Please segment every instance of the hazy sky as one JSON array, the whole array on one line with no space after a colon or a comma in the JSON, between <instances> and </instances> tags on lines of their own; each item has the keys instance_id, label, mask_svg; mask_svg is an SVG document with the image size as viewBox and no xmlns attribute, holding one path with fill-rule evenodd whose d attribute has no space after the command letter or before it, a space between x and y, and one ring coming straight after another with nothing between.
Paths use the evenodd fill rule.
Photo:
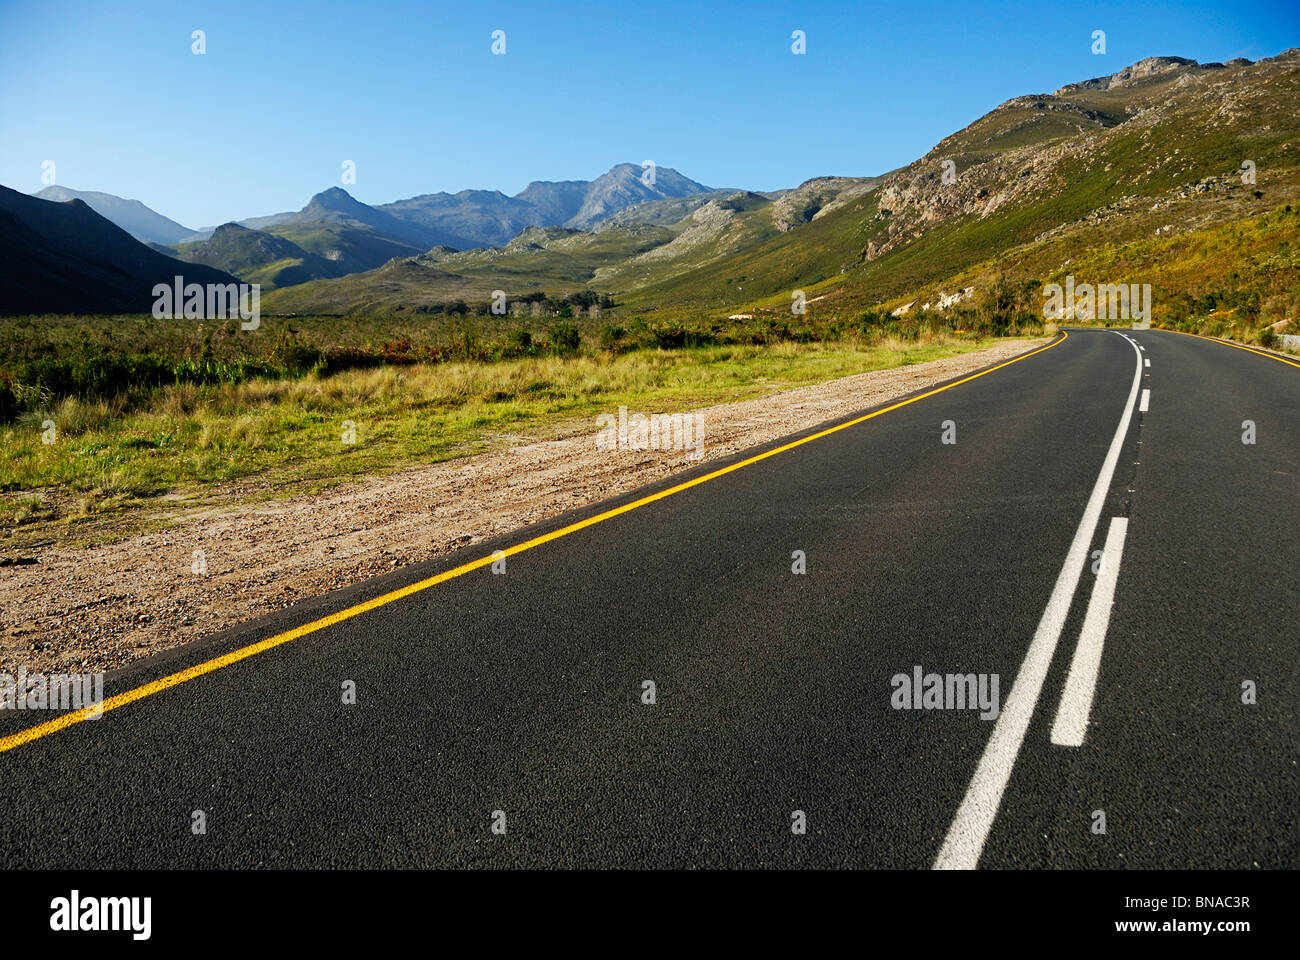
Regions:
<instances>
[{"instance_id":1,"label":"hazy sky","mask_svg":"<svg viewBox=\"0 0 1300 960\"><path fill-rule=\"evenodd\" d=\"M611 2L460 3L198 0L79 2L0 0L0 183L30 193L42 188L42 162L53 159L58 184L138 199L191 228L302 207L313 193L339 183L344 160L357 164L351 194L368 203L473 187L516 193L532 180L591 179L618 162L655 161L709 185L772 190L825 174L871 175L903 165L1007 98L1110 73L1147 56L1177 55L1204 61L1270 57L1300 42L1300 2L1278 2L922 3ZM506 55L491 54L493 30L506 31ZM793 30L805 31L806 55L791 53ZM196 28L206 31L206 54L191 52ZM1090 52L1097 29L1106 33L1106 54Z\"/></svg>"}]
</instances>

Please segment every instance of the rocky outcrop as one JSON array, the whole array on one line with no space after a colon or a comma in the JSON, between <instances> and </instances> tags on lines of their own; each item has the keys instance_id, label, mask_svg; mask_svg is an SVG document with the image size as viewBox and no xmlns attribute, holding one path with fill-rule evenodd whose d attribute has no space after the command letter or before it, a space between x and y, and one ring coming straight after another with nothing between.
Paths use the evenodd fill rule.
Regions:
<instances>
[{"instance_id":1,"label":"rocky outcrop","mask_svg":"<svg viewBox=\"0 0 1300 960\"><path fill-rule=\"evenodd\" d=\"M1055 93L1017 97L944 140L919 161L883 179L875 189L877 229L860 251L860 261L871 262L923 235L929 229L957 217L984 217L1015 204L1047 201L1061 193L1084 172L1111 173L1111 146L1129 137L1122 149L1142 158L1145 169L1125 171L1135 193L1099 206L1080 220L1054 225L1049 235L1081 222L1095 223L1172 198L1229 193L1241 189L1240 178L1229 171L1206 177L1204 170L1170 192L1165 170L1191 169L1177 147L1165 147L1161 130L1184 128L1207 133L1236 126L1266 113L1267 98L1277 99L1268 79L1300 62L1300 52L1294 50L1257 64L1238 59L1229 64L1204 64L1178 57L1150 57L1111 75L1063 87ZM1096 91L1125 91L1125 95L1100 101L1089 96ZM1143 193L1141 180L1146 175L1160 184L1158 191ZM1257 71L1254 82L1240 82L1245 71ZM1268 132L1268 123L1259 123L1260 133Z\"/></svg>"},{"instance_id":2,"label":"rocky outcrop","mask_svg":"<svg viewBox=\"0 0 1300 960\"><path fill-rule=\"evenodd\" d=\"M879 178L818 177L807 181L798 187L782 193L772 203L772 216L777 229L786 232L824 215L873 190L879 182Z\"/></svg>"},{"instance_id":3,"label":"rocky outcrop","mask_svg":"<svg viewBox=\"0 0 1300 960\"><path fill-rule=\"evenodd\" d=\"M1193 60L1177 57L1150 57L1133 64L1114 74L1067 85L1055 92L1059 96L1083 90L1104 90L1122 87L1154 77L1163 76L1173 72L1222 68L1222 64L1199 64Z\"/></svg>"}]
</instances>

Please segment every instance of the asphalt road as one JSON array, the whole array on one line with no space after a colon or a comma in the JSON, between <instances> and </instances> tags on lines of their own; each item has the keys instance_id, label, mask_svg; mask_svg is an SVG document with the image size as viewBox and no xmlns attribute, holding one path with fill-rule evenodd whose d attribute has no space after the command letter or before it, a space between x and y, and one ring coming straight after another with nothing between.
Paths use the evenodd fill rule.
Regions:
<instances>
[{"instance_id":1,"label":"asphalt road","mask_svg":"<svg viewBox=\"0 0 1300 960\"><path fill-rule=\"evenodd\" d=\"M486 565L373 606L184 682L0 752L0 866L21 867L1070 867L1296 867L1300 682L1300 367L1174 332L1080 330L1043 352L509 555L502 575ZM675 487L681 475L659 485L276 614L108 676L105 693L118 696L195 665ZM943 709L900 709L892 677L922 673L998 675L997 718L948 702ZM1080 745L1052 742L1063 698L1070 702ZM0 738L50 718L21 712L0 717ZM1255 422L1255 444L1242 443L1244 420ZM792 573L795 550L806 555L806 573ZM1255 684L1255 703L1243 703L1243 681ZM1076 657L1082 632L1096 642Z\"/></svg>"}]
</instances>

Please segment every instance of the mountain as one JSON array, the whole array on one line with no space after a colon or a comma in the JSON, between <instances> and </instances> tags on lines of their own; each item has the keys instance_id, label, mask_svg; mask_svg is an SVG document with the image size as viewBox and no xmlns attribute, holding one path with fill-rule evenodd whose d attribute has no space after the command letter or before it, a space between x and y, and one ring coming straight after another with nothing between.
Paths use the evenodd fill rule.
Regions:
<instances>
[{"instance_id":1,"label":"mountain","mask_svg":"<svg viewBox=\"0 0 1300 960\"><path fill-rule=\"evenodd\" d=\"M102 216L120 227L141 242L168 245L198 238L198 233L154 211L139 201L124 199L107 193L73 190L64 186L50 185L34 195L39 198L56 202L65 202L75 199L81 200Z\"/></svg>"},{"instance_id":2,"label":"mountain","mask_svg":"<svg viewBox=\"0 0 1300 960\"><path fill-rule=\"evenodd\" d=\"M619 164L589 184L584 192L581 205L563 225L578 228L587 227L623 209L642 203L669 198L679 198L709 192L710 188L687 178L670 168L655 168L651 179L651 171L632 164ZM532 184L529 188L546 186L541 184Z\"/></svg>"},{"instance_id":3,"label":"mountain","mask_svg":"<svg viewBox=\"0 0 1300 960\"><path fill-rule=\"evenodd\" d=\"M875 178L819 177L793 189L764 194L722 190L629 205L584 230L572 227L526 227L504 246L458 252L449 245L383 265L379 269L278 291L262 301L267 310L300 313L336 313L420 309L456 300L486 300L493 289L506 289L512 296L541 291L564 294L588 287L600 291L629 291L653 282L662 282L739 253L811 222L869 194L878 182ZM583 195L599 196L604 192L583 186Z\"/></svg>"},{"instance_id":4,"label":"mountain","mask_svg":"<svg viewBox=\"0 0 1300 960\"><path fill-rule=\"evenodd\" d=\"M316 194L301 211L272 227L279 228L319 224L337 224L368 229L381 236L422 249L443 242L438 230L394 216L382 208L375 208L358 201L342 188L334 187Z\"/></svg>"},{"instance_id":5,"label":"mountain","mask_svg":"<svg viewBox=\"0 0 1300 960\"><path fill-rule=\"evenodd\" d=\"M373 270L396 258L409 258L440 245L462 250L503 246L528 227L586 227L638 204L704 193L709 189L669 168L656 168L653 186L642 183L642 167L621 163L593 181L532 182L514 198L497 191L477 190L423 195L375 207L357 200L339 186L315 194L301 210L250 218L217 229L194 231L164 217L140 203L103 193L81 192L51 185L37 196L56 201L80 199L139 240L193 263L205 264L271 288Z\"/></svg>"},{"instance_id":6,"label":"mountain","mask_svg":"<svg viewBox=\"0 0 1300 960\"><path fill-rule=\"evenodd\" d=\"M239 264L238 275L274 286L285 286L320 277L331 277L374 269L394 258L412 256L442 240L442 236L434 230L395 217L359 201L341 188L333 187L314 195L305 207L296 212L246 220L225 226L250 230L252 236L227 229L219 245L185 252L185 256L208 257L215 263ZM279 245L272 242L270 236L284 242Z\"/></svg>"},{"instance_id":7,"label":"mountain","mask_svg":"<svg viewBox=\"0 0 1300 960\"><path fill-rule=\"evenodd\" d=\"M827 177L814 178L792 189L763 194L740 190L723 196L712 194L673 227L674 238L625 262L599 269L593 280L603 290L626 291L691 274L711 264L724 263L783 235L860 201L875 190L881 178ZM638 210L635 206L612 218L609 222L621 221ZM740 294L749 274L741 274L733 289ZM794 242L801 245L808 235L801 232Z\"/></svg>"},{"instance_id":8,"label":"mountain","mask_svg":"<svg viewBox=\"0 0 1300 960\"><path fill-rule=\"evenodd\" d=\"M756 311L789 317L790 291L801 288L819 313L854 316L863 309L934 300L971 287L984 292L1003 277L1029 292L1086 264L1109 264L1097 281L1144 283L1159 275L1171 278L1168 288L1152 290L1175 310L1185 297L1240 297L1267 305L1293 302L1300 287L1299 236L1278 251L1245 246L1252 235L1279 236L1268 217L1276 213L1295 228L1300 190L1300 161L1293 147L1300 141L1300 49L1256 62L1202 63L1175 57L1151 57L1109 75L1006 101L865 192L825 205L801 225L780 214L792 227L717 258L708 243L696 252L699 263L666 275L660 268L633 269L634 263L596 278L595 285L616 294L631 312L713 315ZM1177 238L1203 235L1212 247L1236 228L1239 224L1243 254L1210 262ZM1176 267L1190 259L1212 270L1198 277ZM1256 182L1246 182L1243 162L1249 160Z\"/></svg>"},{"instance_id":9,"label":"mountain","mask_svg":"<svg viewBox=\"0 0 1300 960\"><path fill-rule=\"evenodd\" d=\"M513 296L542 291L561 295L587 288L603 291L632 289L651 280L661 281L744 250L805 223L872 190L875 181L869 178L820 178L795 189L766 194L743 191L716 191L684 198L659 200L627 207L588 230L569 227L527 227L502 247L457 251L445 245L420 255L390 262L375 270L275 291L262 302L269 311L299 313L347 313L373 311L425 310L457 299L485 301L493 289L505 289Z\"/></svg>"},{"instance_id":10,"label":"mountain","mask_svg":"<svg viewBox=\"0 0 1300 960\"><path fill-rule=\"evenodd\" d=\"M707 193L708 188L668 168L657 168L652 186L642 182L642 167L621 163L594 181L532 182L514 198L497 191L477 190L423 195L374 207L358 201L342 188L334 187L317 194L299 211L243 220L236 225L274 236L302 249L300 253L273 249L265 242L228 231L217 246L186 249L182 256L231 270L242 277L280 287L311 280L373 270L396 258L410 258L437 246L463 250L503 246L530 227L584 228L639 205ZM281 264L282 260L299 261L304 255L317 260Z\"/></svg>"},{"instance_id":11,"label":"mountain","mask_svg":"<svg viewBox=\"0 0 1300 960\"><path fill-rule=\"evenodd\" d=\"M234 277L206 266L183 263L153 250L92 209L81 199L58 202L32 196L0 186L0 314L150 312L154 299L152 290L156 283L172 283L175 275L200 284L236 282Z\"/></svg>"},{"instance_id":12,"label":"mountain","mask_svg":"<svg viewBox=\"0 0 1300 960\"><path fill-rule=\"evenodd\" d=\"M1300 295L1300 131L1300 49L1265 60L1202 64L1176 57L1149 58L1110 75L1006 101L899 170L874 178L816 177L791 190L763 194L720 191L640 203L606 215L577 234L530 231L500 250L431 253L394 262L376 271L275 291L264 308L323 313L403 309L461 298L483 299L495 287L513 297L541 289L553 294L588 288L617 298L620 316L713 321L744 311L790 320L791 291L804 290L811 314L857 317L862 311L943 302L972 287L981 295L1006 278L1029 309L1032 292L1072 271L1095 282L1154 283L1153 299L1177 311L1193 300L1207 311L1224 302L1235 310L1292 310ZM524 191L572 231L588 198L603 192L565 183L553 191ZM627 188L630 168L610 186L614 197ZM1251 161L1257 182L1244 182L1242 164Z\"/></svg>"},{"instance_id":13,"label":"mountain","mask_svg":"<svg viewBox=\"0 0 1300 960\"><path fill-rule=\"evenodd\" d=\"M442 237L435 243L462 249L503 245L524 229L531 226L561 225L558 210L545 215L531 203L496 191L466 190L455 194L442 193L422 195L384 205L380 209L409 223L420 225Z\"/></svg>"},{"instance_id":14,"label":"mountain","mask_svg":"<svg viewBox=\"0 0 1300 960\"><path fill-rule=\"evenodd\" d=\"M343 267L337 262L306 251L288 239L266 232L249 229L234 222L216 228L211 237L206 240L179 244L176 249L176 257L187 262L202 264L230 273L250 283L259 283L266 290L305 282L309 280L343 275Z\"/></svg>"},{"instance_id":15,"label":"mountain","mask_svg":"<svg viewBox=\"0 0 1300 960\"><path fill-rule=\"evenodd\" d=\"M469 249L504 245L527 227L586 227L636 204L708 192L708 188L668 168L656 168L653 185L642 183L642 167L621 163L593 181L532 182L514 198L497 191L477 190L423 195L378 206L367 205L337 186L315 194L301 210L242 220L235 224L263 236L243 236L230 229L210 246L194 246L214 239L213 229L194 231L159 214L139 202L101 193L50 185L35 196L58 202L79 199L143 243L181 250L182 259L229 270L248 281L280 286L374 269L394 258L409 257L436 246ZM276 246L267 237L276 236L291 246Z\"/></svg>"},{"instance_id":16,"label":"mountain","mask_svg":"<svg viewBox=\"0 0 1300 960\"><path fill-rule=\"evenodd\" d=\"M494 288L509 295L594 291L616 297L618 316L713 322L744 311L789 321L792 290L804 290L812 315L856 318L865 311L954 302L955 292L990 290L1007 281L1028 310L1030 292L1071 272L1093 271L1092 282L1167 282L1152 292L1158 306L1285 312L1300 299L1300 115L1300 49L1263 60L1204 64L1178 57L1152 57L1108 75L1005 101L906 166L876 178L817 176L792 189L762 193L710 189L662 167L650 187L635 164L620 164L594 181L534 182L513 198L495 191L432 194L371 208L335 187L261 232L292 243L290 247L231 232L203 260L278 284L263 301L263 310L326 313L420 310L433 313L455 298L483 302ZM338 272L292 286L287 282L327 270Z\"/></svg>"},{"instance_id":17,"label":"mountain","mask_svg":"<svg viewBox=\"0 0 1300 960\"><path fill-rule=\"evenodd\" d=\"M642 183L642 166L621 163L592 181L534 181L513 198L497 191L468 190L455 194L442 193L423 195L380 206L378 210L429 229L441 235L439 243L463 249L504 245L525 228L559 226L583 229L633 205L709 192L709 188L667 167L655 168L653 185Z\"/></svg>"}]
</instances>

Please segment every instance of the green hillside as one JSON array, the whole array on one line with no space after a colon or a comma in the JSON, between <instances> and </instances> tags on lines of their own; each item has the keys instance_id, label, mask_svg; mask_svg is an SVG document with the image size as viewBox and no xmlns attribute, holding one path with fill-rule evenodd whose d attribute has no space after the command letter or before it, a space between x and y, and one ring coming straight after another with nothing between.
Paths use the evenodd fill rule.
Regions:
<instances>
[{"instance_id":1,"label":"green hillside","mask_svg":"<svg viewBox=\"0 0 1300 960\"><path fill-rule=\"evenodd\" d=\"M526 230L502 249L408 253L368 272L269 293L263 308L272 312L327 314L427 311L452 301L483 302L498 288L515 300L542 291L559 296L584 290L614 299L606 321L715 325L738 313L789 319L793 293L805 292L809 322L930 304L964 291L973 304L1002 282L1019 288L1020 309L1039 309L1029 292L1070 273L1085 281L1151 283L1156 304L1169 305L1209 295L1230 300L1247 295L1281 313L1297 289L1288 251L1294 248L1296 224L1286 205L1300 206L1300 114L1300 50L1256 63L1202 64L1176 58L1151 58L1107 77L1070 85L1054 93L1013 98L944 140L916 162L877 179L816 178L792 190L766 194L721 191L627 207L590 230ZM1230 237L1250 238L1251 255L1271 265L1263 275L1250 262L1188 253L1191 235L1213 246ZM1253 164L1254 183L1242 174L1247 159Z\"/></svg>"},{"instance_id":2,"label":"green hillside","mask_svg":"<svg viewBox=\"0 0 1300 960\"><path fill-rule=\"evenodd\" d=\"M1174 64L1111 89L1071 86L1055 94L1014 99L938 145L923 158L884 179L870 195L793 231L718 262L622 294L629 308L646 312L735 310L787 304L795 287L825 298L820 310L849 310L907 299L984 264L1019 263L1025 275L1039 274L1099 245L1176 234L1259 215L1300 198L1297 144L1300 140L1300 57L1293 51L1260 64L1198 67ZM1257 183L1243 185L1240 167L1245 158L1254 161ZM953 161L956 183L943 183L944 160Z\"/></svg>"},{"instance_id":3,"label":"green hillside","mask_svg":"<svg viewBox=\"0 0 1300 960\"><path fill-rule=\"evenodd\" d=\"M284 238L306 251L336 264L340 273L351 273L374 269L395 257L413 256L420 251L414 246L391 239L363 226L346 224L316 222L304 224L281 224L267 228L265 232Z\"/></svg>"},{"instance_id":4,"label":"green hillside","mask_svg":"<svg viewBox=\"0 0 1300 960\"><path fill-rule=\"evenodd\" d=\"M306 251L288 239L263 231L249 229L234 223L219 226L208 240L180 244L175 248L177 258L191 263L200 263L223 270L248 282L261 284L265 290L306 282L311 279L341 275L342 271L337 263Z\"/></svg>"}]
</instances>

